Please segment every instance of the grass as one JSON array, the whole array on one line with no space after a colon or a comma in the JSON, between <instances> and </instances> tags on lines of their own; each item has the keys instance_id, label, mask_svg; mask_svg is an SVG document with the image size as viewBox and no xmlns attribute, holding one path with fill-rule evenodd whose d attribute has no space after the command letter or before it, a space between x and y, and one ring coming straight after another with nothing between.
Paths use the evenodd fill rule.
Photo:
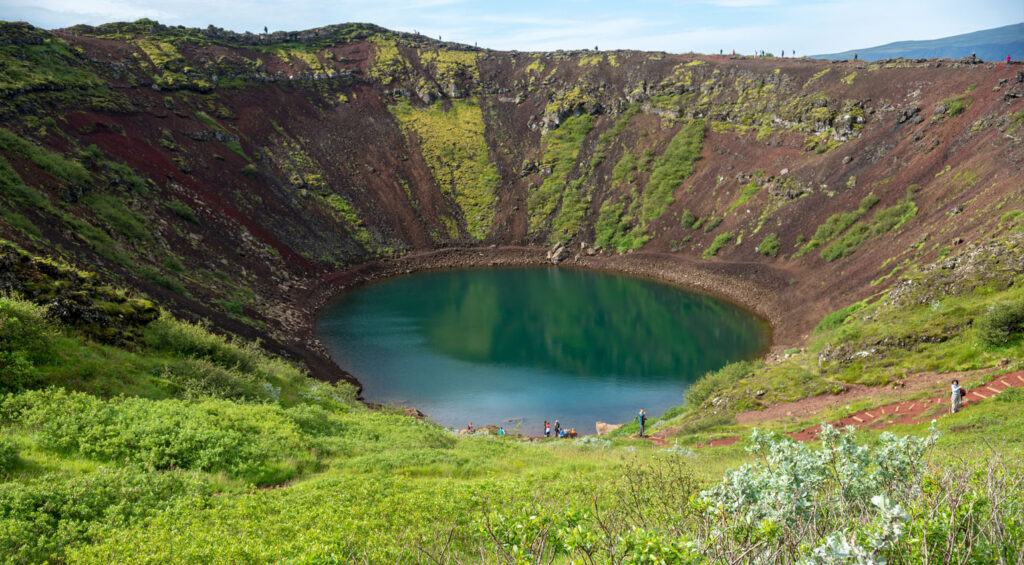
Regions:
<instances>
[{"instance_id":1,"label":"grass","mask_svg":"<svg viewBox=\"0 0 1024 565\"><path fill-rule=\"evenodd\" d=\"M841 259L853 254L860 246L871 239L899 229L908 221L917 215L918 209L913 199L913 190L908 190L907 196L894 205L877 211L869 222L857 222L834 241L821 250L820 257L829 262Z\"/></svg>"},{"instance_id":2,"label":"grass","mask_svg":"<svg viewBox=\"0 0 1024 565\"><path fill-rule=\"evenodd\" d=\"M45 306L7 295L0 299L0 383L19 383L0 402L0 450L4 455L0 503L5 528L0 544L6 558L16 562L280 561L289 559L388 562L412 562L428 554L447 560L503 559L495 546L530 537L538 519L561 531L600 531L594 511L619 540L648 535L661 546L677 543L701 524L693 504L731 468L760 461L743 449L752 439L725 449L667 449L627 437L633 422L605 441L521 441L514 437L460 436L397 413L370 410L354 401L354 388L314 382L299 368L262 352L257 345L213 334L205 326L181 322L166 314L141 326L141 335L130 348L101 344L50 317ZM678 426L674 440L688 442L749 432L737 422L734 413L835 390L845 380L871 381L934 358L943 368L956 366L966 349L982 352L977 364L1022 356L1024 329L1000 310L989 317L1009 336L1002 346L983 343L973 320L982 320L992 304L1024 304L1024 284L993 286L991 276L972 289L950 292L938 302L865 300L826 317L816 329L807 352L795 351L783 362L737 362L702 377L686 394L685 403L648 422L656 429ZM1021 394L1008 393L939 422L946 434L935 456L945 457L996 433L1007 440L994 448L1000 458L1023 451ZM961 334L944 342L922 341L903 357L890 355L860 361L856 367L818 360L825 343L886 343L886 337L924 334L953 325ZM863 441L870 448L883 440L869 431ZM942 285L924 272L916 285ZM612 545L608 551L627 552L629 545ZM276 485L280 488L255 490L254 485ZM920 426L903 430L924 436Z\"/></svg>"},{"instance_id":3,"label":"grass","mask_svg":"<svg viewBox=\"0 0 1024 565\"><path fill-rule=\"evenodd\" d=\"M372 237L355 208L347 201L342 197L336 194L330 194L325 199L328 204L337 217L344 225L350 236L357 242L365 248L369 248L372 243Z\"/></svg>"},{"instance_id":4,"label":"grass","mask_svg":"<svg viewBox=\"0 0 1024 565\"><path fill-rule=\"evenodd\" d=\"M70 184L81 187L86 187L92 184L92 176L79 162L67 159L63 156L28 142L7 129L0 127L0 149L17 154L31 161L36 165L51 175Z\"/></svg>"},{"instance_id":5,"label":"grass","mask_svg":"<svg viewBox=\"0 0 1024 565\"><path fill-rule=\"evenodd\" d=\"M743 186L742 190L737 198L730 206L728 210L729 214L744 204L761 190L761 186L754 181Z\"/></svg>"},{"instance_id":6,"label":"grass","mask_svg":"<svg viewBox=\"0 0 1024 565\"><path fill-rule=\"evenodd\" d=\"M584 210L572 204L581 200L578 187L569 182L569 175L575 166L584 141L594 124L594 117L587 115L567 117L557 129L548 132L542 142L544 154L541 165L550 168L551 172L543 181L541 185L529 192L527 202L530 232L536 233L548 227L550 221L552 228L552 239L565 240L576 232L579 228Z\"/></svg>"},{"instance_id":7,"label":"grass","mask_svg":"<svg viewBox=\"0 0 1024 565\"><path fill-rule=\"evenodd\" d=\"M758 245L756 249L759 254L770 257L775 257L781 248L781 243L777 234L773 233L765 237Z\"/></svg>"},{"instance_id":8,"label":"grass","mask_svg":"<svg viewBox=\"0 0 1024 565\"><path fill-rule=\"evenodd\" d=\"M17 90L30 91L56 87L63 89L90 89L103 88L104 83L81 59L79 54L66 42L41 29L30 29L26 23L2 22L0 26L0 34L9 37L21 37L26 40L0 46L0 91L10 91Z\"/></svg>"},{"instance_id":9,"label":"grass","mask_svg":"<svg viewBox=\"0 0 1024 565\"><path fill-rule=\"evenodd\" d=\"M646 226L661 216L674 201L674 193L684 179L693 174L696 169L696 161L700 159L705 131L705 122L701 120L693 120L681 128L671 141L666 149L654 162L654 167L649 180L642 194L639 219L641 225Z\"/></svg>"},{"instance_id":10,"label":"grass","mask_svg":"<svg viewBox=\"0 0 1024 565\"><path fill-rule=\"evenodd\" d=\"M145 244L153 244L154 240L145 218L138 213L127 208L122 199L106 194L94 193L86 196L83 200L102 220L123 236L131 240Z\"/></svg>"},{"instance_id":11,"label":"grass","mask_svg":"<svg viewBox=\"0 0 1024 565\"><path fill-rule=\"evenodd\" d=\"M878 203L880 199L872 193L863 198L855 211L835 214L831 216L822 224L818 226L814 235L794 254L794 258L800 257L812 250L832 240L852 225Z\"/></svg>"},{"instance_id":12,"label":"grass","mask_svg":"<svg viewBox=\"0 0 1024 565\"><path fill-rule=\"evenodd\" d=\"M733 232L724 232L726 233L719 234L713 241L709 247L702 252L702 258L707 259L713 258L723 246L733 240L734 236Z\"/></svg>"}]
</instances>

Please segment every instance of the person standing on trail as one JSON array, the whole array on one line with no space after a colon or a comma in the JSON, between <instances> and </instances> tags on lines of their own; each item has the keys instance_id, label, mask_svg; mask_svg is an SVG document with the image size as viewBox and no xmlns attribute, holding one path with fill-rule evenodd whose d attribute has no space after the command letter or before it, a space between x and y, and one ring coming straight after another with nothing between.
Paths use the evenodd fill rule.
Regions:
<instances>
[{"instance_id":1,"label":"person standing on trail","mask_svg":"<svg viewBox=\"0 0 1024 565\"><path fill-rule=\"evenodd\" d=\"M954 414L961 410L963 392L957 379L953 379L951 386L951 414Z\"/></svg>"},{"instance_id":2,"label":"person standing on trail","mask_svg":"<svg viewBox=\"0 0 1024 565\"><path fill-rule=\"evenodd\" d=\"M550 438L551 434L551 424L547 421L545 420L543 424L544 424L544 435L546 438Z\"/></svg>"},{"instance_id":3,"label":"person standing on trail","mask_svg":"<svg viewBox=\"0 0 1024 565\"><path fill-rule=\"evenodd\" d=\"M561 431L561 427L558 419L555 420L554 429L554 433L555 437L561 437L560 433Z\"/></svg>"},{"instance_id":4,"label":"person standing on trail","mask_svg":"<svg viewBox=\"0 0 1024 565\"><path fill-rule=\"evenodd\" d=\"M640 409L638 414L637 419L639 423L639 437L643 438L645 433L645 425L647 417L644 409Z\"/></svg>"}]
</instances>

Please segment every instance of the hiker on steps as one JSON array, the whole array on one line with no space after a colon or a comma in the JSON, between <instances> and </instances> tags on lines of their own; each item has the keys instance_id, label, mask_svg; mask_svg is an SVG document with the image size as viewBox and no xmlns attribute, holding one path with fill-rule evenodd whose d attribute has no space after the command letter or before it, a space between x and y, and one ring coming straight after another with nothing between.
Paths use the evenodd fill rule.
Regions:
<instances>
[{"instance_id":1,"label":"hiker on steps","mask_svg":"<svg viewBox=\"0 0 1024 565\"><path fill-rule=\"evenodd\" d=\"M961 388L957 379L953 379L951 386L951 414L957 413L961 408L962 398L965 392Z\"/></svg>"}]
</instances>

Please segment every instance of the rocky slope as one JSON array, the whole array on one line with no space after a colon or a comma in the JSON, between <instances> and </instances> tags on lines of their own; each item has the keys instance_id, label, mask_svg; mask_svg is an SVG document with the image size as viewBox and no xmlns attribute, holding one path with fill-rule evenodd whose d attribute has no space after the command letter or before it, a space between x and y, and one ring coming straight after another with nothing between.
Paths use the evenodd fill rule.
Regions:
<instances>
[{"instance_id":1,"label":"rocky slope","mask_svg":"<svg viewBox=\"0 0 1024 565\"><path fill-rule=\"evenodd\" d=\"M562 242L568 262L659 277L718 292L754 308L774 321L778 345L796 345L824 314L887 288L902 271L953 254L963 245L1010 229L1024 205L1024 66L948 60L845 62L631 52L495 53L356 23L269 36L167 27L144 21L47 31L16 23L0 24L0 237L125 283L186 315L209 319L219 329L262 339L270 349L304 359L321 378L343 377L308 335L313 308L341 284L407 269L473 264L543 262L549 247Z\"/></svg>"}]
</instances>

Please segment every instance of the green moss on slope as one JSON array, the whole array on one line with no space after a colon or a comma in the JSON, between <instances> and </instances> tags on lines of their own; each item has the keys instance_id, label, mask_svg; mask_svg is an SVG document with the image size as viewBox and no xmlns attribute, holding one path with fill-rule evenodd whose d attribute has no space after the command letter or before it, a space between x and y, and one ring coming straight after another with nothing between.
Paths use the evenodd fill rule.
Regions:
<instances>
[{"instance_id":1,"label":"green moss on slope","mask_svg":"<svg viewBox=\"0 0 1024 565\"><path fill-rule=\"evenodd\" d=\"M551 217L558 212L558 217L551 223L558 233L552 233L552 239L564 240L574 234L582 220L585 209L578 204L584 199L578 192L580 184L568 183L568 175L576 164L584 140L594 125L594 117L587 115L566 118L558 128L547 133L543 142L544 151L543 166L551 170L540 186L530 191L528 199L529 223L530 232L535 233L546 228Z\"/></svg>"},{"instance_id":2,"label":"green moss on slope","mask_svg":"<svg viewBox=\"0 0 1024 565\"><path fill-rule=\"evenodd\" d=\"M447 110L441 101L425 108L413 107L407 100L389 107L393 115L399 120L406 135L411 140L414 135L442 193L457 205L465 219L466 229L473 238L481 240L487 236L492 226L500 178L490 158L484 134L485 128L482 112L475 98L450 100Z\"/></svg>"},{"instance_id":3,"label":"green moss on slope","mask_svg":"<svg viewBox=\"0 0 1024 565\"><path fill-rule=\"evenodd\" d=\"M683 180L696 171L696 162L700 157L704 136L705 124L703 120L694 120L687 124L675 135L662 155L655 160L651 177L642 195L642 202L639 219L642 226L646 226L660 217L674 201L674 193Z\"/></svg>"}]
</instances>

